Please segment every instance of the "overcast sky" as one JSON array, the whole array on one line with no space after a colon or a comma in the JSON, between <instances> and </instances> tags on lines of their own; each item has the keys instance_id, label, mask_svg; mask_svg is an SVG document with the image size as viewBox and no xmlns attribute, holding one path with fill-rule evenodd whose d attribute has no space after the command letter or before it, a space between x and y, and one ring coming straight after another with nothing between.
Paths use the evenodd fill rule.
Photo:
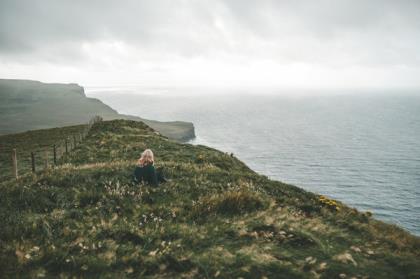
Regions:
<instances>
[{"instance_id":1,"label":"overcast sky","mask_svg":"<svg viewBox=\"0 0 420 279\"><path fill-rule=\"evenodd\" d=\"M148 1L132 0L68 0L0 0L0 78L15 78L34 79L49 82L76 82L83 85L91 85L204 86L264 86L286 88L420 88L420 1L416 0L342 0L317 1L243 0L152 0Z\"/></svg>"}]
</instances>

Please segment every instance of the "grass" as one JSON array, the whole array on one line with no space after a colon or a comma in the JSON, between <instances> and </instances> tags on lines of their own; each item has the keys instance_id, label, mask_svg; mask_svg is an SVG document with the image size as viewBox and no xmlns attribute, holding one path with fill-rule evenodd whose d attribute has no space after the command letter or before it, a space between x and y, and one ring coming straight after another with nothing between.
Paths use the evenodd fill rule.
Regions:
<instances>
[{"instance_id":1,"label":"grass","mask_svg":"<svg viewBox=\"0 0 420 279\"><path fill-rule=\"evenodd\" d=\"M0 215L3 225L0 231L0 274L4 277L93 277L206 278L339 278L340 274L345 274L346 278L419 278L420 239L397 227L375 220L368 214L360 212L341 203L259 175L235 158L211 148L177 143L159 135L141 122L117 120L95 124L83 143L67 156L60 158L60 166L37 173L24 175L18 181L6 180L0 184ZM155 151L157 167L163 167L170 181L156 188L134 185L131 177L137 157L146 147ZM49 137L50 130L42 130L43 137Z\"/></svg>"},{"instance_id":2,"label":"grass","mask_svg":"<svg viewBox=\"0 0 420 279\"><path fill-rule=\"evenodd\" d=\"M74 136L79 137L75 140L79 143L79 138L86 127L86 125L78 125L62 128L56 128L30 131L18 134L4 135L0 136L0 180L6 180L13 177L12 170L12 161L11 157L12 151L15 147L17 153L19 174L25 174L31 171L31 152L34 152L35 156L36 170L42 170L45 166L45 154L47 153L49 163L53 163L53 145L57 145L57 156L61 156L65 151L65 139L68 138L68 148L74 141Z\"/></svg>"}]
</instances>

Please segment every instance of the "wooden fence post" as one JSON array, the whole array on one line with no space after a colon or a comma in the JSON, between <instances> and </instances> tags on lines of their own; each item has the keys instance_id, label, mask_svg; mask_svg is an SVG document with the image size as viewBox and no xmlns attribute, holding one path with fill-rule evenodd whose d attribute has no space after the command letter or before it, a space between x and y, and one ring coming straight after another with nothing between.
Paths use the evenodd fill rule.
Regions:
<instances>
[{"instance_id":1,"label":"wooden fence post","mask_svg":"<svg viewBox=\"0 0 420 279\"><path fill-rule=\"evenodd\" d=\"M68 140L66 137L65 142L65 152L67 155L68 151Z\"/></svg>"},{"instance_id":2,"label":"wooden fence post","mask_svg":"<svg viewBox=\"0 0 420 279\"><path fill-rule=\"evenodd\" d=\"M18 175L17 160L17 156L15 147L12 151L12 161L13 173L16 179L18 179Z\"/></svg>"},{"instance_id":3,"label":"wooden fence post","mask_svg":"<svg viewBox=\"0 0 420 279\"><path fill-rule=\"evenodd\" d=\"M45 169L48 169L49 165L48 158L48 152L49 151L45 150Z\"/></svg>"},{"instance_id":4,"label":"wooden fence post","mask_svg":"<svg viewBox=\"0 0 420 279\"><path fill-rule=\"evenodd\" d=\"M34 152L31 152L31 163L32 171L34 174L36 170L35 165L35 156Z\"/></svg>"},{"instance_id":5,"label":"wooden fence post","mask_svg":"<svg viewBox=\"0 0 420 279\"><path fill-rule=\"evenodd\" d=\"M77 136L73 135L73 139L74 145L73 143L74 149L76 147L77 143L76 137Z\"/></svg>"},{"instance_id":6,"label":"wooden fence post","mask_svg":"<svg viewBox=\"0 0 420 279\"><path fill-rule=\"evenodd\" d=\"M57 165L57 153L56 144L54 144L53 147L53 161L54 165Z\"/></svg>"}]
</instances>

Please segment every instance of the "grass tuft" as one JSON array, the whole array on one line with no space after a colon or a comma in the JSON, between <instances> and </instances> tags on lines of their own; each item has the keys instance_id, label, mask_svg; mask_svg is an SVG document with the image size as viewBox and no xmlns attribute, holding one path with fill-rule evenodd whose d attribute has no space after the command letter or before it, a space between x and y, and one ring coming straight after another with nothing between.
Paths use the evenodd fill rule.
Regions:
<instances>
[{"instance_id":1,"label":"grass tuft","mask_svg":"<svg viewBox=\"0 0 420 279\"><path fill-rule=\"evenodd\" d=\"M195 216L205 217L209 215L215 214L222 215L234 215L243 214L267 208L268 204L269 204L267 200L263 199L261 195L257 193L243 189L239 191L229 191L224 193L205 196L199 199L194 205L192 214Z\"/></svg>"}]
</instances>

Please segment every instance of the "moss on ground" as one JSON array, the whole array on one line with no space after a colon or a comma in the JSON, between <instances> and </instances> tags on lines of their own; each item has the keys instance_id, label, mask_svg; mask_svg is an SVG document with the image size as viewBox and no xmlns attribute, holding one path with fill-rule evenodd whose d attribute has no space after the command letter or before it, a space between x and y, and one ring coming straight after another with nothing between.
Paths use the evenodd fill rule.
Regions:
<instances>
[{"instance_id":1,"label":"moss on ground","mask_svg":"<svg viewBox=\"0 0 420 279\"><path fill-rule=\"evenodd\" d=\"M68 155L60 159L60 166L24 176L17 181L7 180L0 183L0 216L2 223L0 234L0 274L4 277L75 277L226 278L341 278L345 273L346 278L420 278L420 239L399 228L376 220L368 214L360 212L343 204L257 174L236 158L207 147L176 143L157 134L141 122L116 120L95 124L84 142ZM156 188L134 185L131 176L137 158L145 148L151 148L155 153L158 167L163 167L170 181ZM43 130L44 137L49 137L49 130Z\"/></svg>"}]
</instances>

